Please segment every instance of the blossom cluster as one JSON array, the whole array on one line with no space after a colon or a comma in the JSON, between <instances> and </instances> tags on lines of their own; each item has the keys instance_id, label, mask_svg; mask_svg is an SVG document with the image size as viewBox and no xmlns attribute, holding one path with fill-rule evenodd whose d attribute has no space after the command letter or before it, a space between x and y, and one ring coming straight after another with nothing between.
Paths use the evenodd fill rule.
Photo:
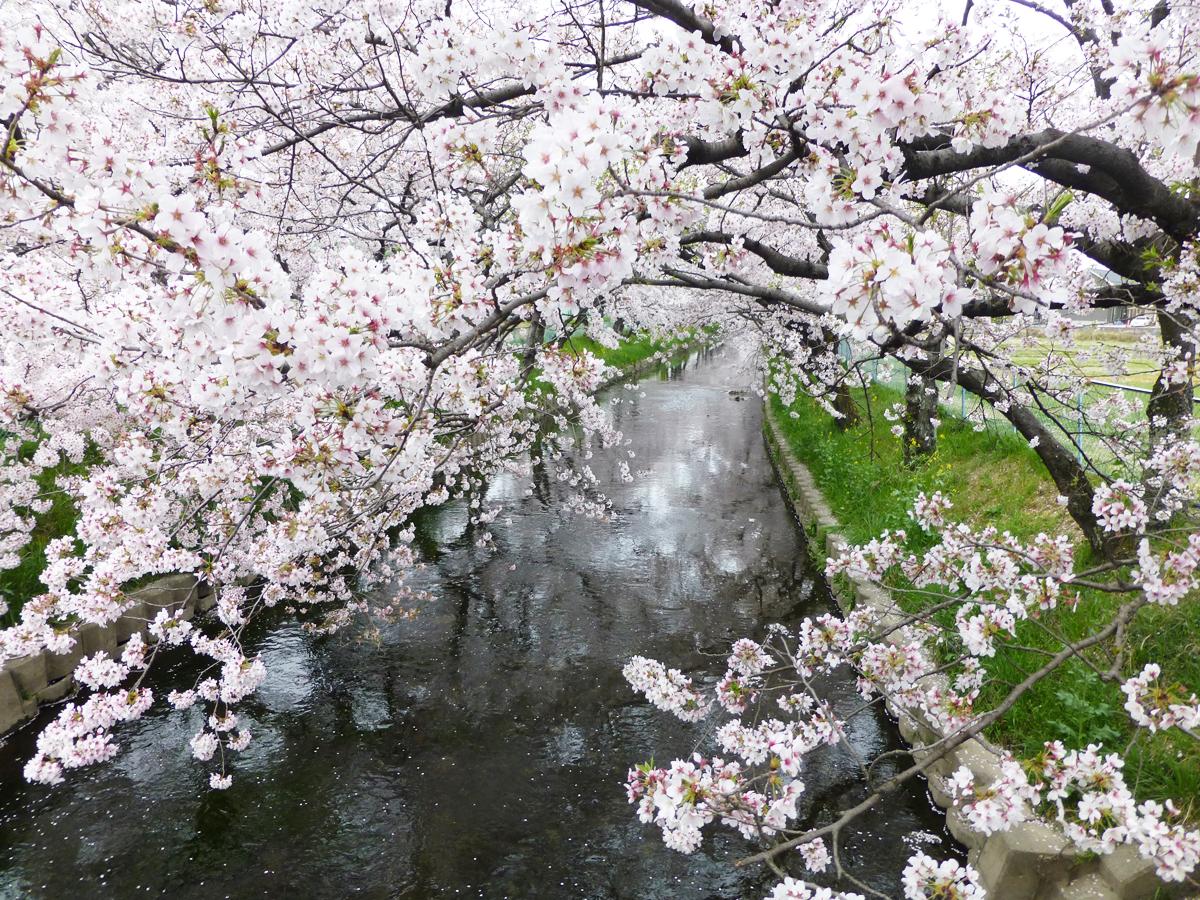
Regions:
<instances>
[{"instance_id":1,"label":"blossom cluster","mask_svg":"<svg viewBox=\"0 0 1200 900\"><path fill-rule=\"evenodd\" d=\"M830 278L826 289L832 313L846 320L857 335L868 336L881 324L902 328L913 322L928 320L939 306L950 316L958 314L968 293L958 287L956 271L951 258L951 248L941 236L929 229L907 234L886 221L875 226L854 241L837 239L829 259Z\"/></svg>"},{"instance_id":2,"label":"blossom cluster","mask_svg":"<svg viewBox=\"0 0 1200 900\"><path fill-rule=\"evenodd\" d=\"M973 202L968 224L971 236L970 249L979 273L983 276L1002 280L1020 291L1010 295L1014 312L1030 313L1036 311L1036 302L1029 298L1045 294L1056 276L1063 273L1071 237L1062 227L1039 221L1030 213L1021 211L1018 196L1013 192L988 191Z\"/></svg>"},{"instance_id":3,"label":"blossom cluster","mask_svg":"<svg viewBox=\"0 0 1200 900\"><path fill-rule=\"evenodd\" d=\"M657 708L671 712L683 721L697 721L707 714L707 704L701 694L693 689L691 681L676 669L668 669L659 662L642 657L634 657L624 666L623 675L634 689L645 695Z\"/></svg>"},{"instance_id":4,"label":"blossom cluster","mask_svg":"<svg viewBox=\"0 0 1200 900\"><path fill-rule=\"evenodd\" d=\"M1189 692L1179 684L1163 685L1161 667L1153 662L1145 665L1140 673L1124 682L1121 687L1127 698L1124 707L1134 722L1152 732L1173 727L1184 729L1200 729L1200 699L1194 691Z\"/></svg>"},{"instance_id":5,"label":"blossom cluster","mask_svg":"<svg viewBox=\"0 0 1200 900\"><path fill-rule=\"evenodd\" d=\"M944 898L956 900L984 900L986 893L979 883L979 874L971 867L952 859L939 862L926 854L919 852L910 859L903 873L902 879L906 900L924 900L928 898Z\"/></svg>"},{"instance_id":6,"label":"blossom cluster","mask_svg":"<svg viewBox=\"0 0 1200 900\"><path fill-rule=\"evenodd\" d=\"M749 840L775 839L788 832L806 785L799 779L807 756L819 747L843 741L845 725L828 704L810 692L813 664L834 668L848 664L857 654L869 620L858 614L848 622L832 616L804 620L794 633L775 625L766 644L742 637L732 645L725 677L713 690L719 700L729 693L728 681L752 678L761 691L718 705L704 702L682 673L637 656L626 666L625 675L632 687L660 708L669 709L688 722L721 706L730 717L714 733L723 757L709 759L697 753L690 760L676 759L666 768L647 763L630 770L625 784L629 801L637 805L639 821L659 826L667 847L686 853L694 852L702 843L704 827L717 823L733 829ZM940 863L918 853L905 872L906 897L982 896L970 893L952 894L946 890L975 890L977 874L953 861ZM822 873L832 860L825 840L816 839L799 844L796 852L809 872ZM771 897L855 897L789 878L775 887ZM760 695L779 692L778 706L790 715L787 721L765 716ZM753 705L753 718L742 716ZM868 644L868 649L891 645Z\"/></svg>"},{"instance_id":7,"label":"blossom cluster","mask_svg":"<svg viewBox=\"0 0 1200 900\"><path fill-rule=\"evenodd\" d=\"M1186 160L1192 160L1200 144L1200 76L1195 67L1195 58L1181 57L1174 52L1172 23L1164 28L1153 28L1148 21L1130 22L1109 54L1105 75L1114 80L1113 94L1131 103L1132 108L1127 115L1141 131L1165 148Z\"/></svg>"},{"instance_id":8,"label":"blossom cluster","mask_svg":"<svg viewBox=\"0 0 1200 900\"><path fill-rule=\"evenodd\" d=\"M769 788L769 795L753 790L740 765L717 758L708 760L697 754L691 761L676 760L667 768L653 768L648 765L630 770L626 784L629 801L638 805L638 816L641 821L658 825L669 848L685 853L695 852L702 840L701 829L717 818L748 836L778 833L796 813L796 803L804 789L802 782L794 780Z\"/></svg>"},{"instance_id":9,"label":"blossom cluster","mask_svg":"<svg viewBox=\"0 0 1200 900\"><path fill-rule=\"evenodd\" d=\"M947 789L971 826L985 835L1005 831L1029 817L1029 805L1036 801L1037 795L1031 786L1021 764L1009 756L1000 761L1000 776L985 786L979 785L975 774L965 766L958 768L947 780Z\"/></svg>"},{"instance_id":10,"label":"blossom cluster","mask_svg":"<svg viewBox=\"0 0 1200 900\"><path fill-rule=\"evenodd\" d=\"M1181 882L1200 862L1200 831L1190 830L1176 822L1179 813L1170 802L1163 804L1148 800L1138 805L1123 777L1123 761L1118 754L1106 754L1095 744L1081 750L1067 750L1060 741L1047 744L1033 773L1034 784L1042 795L1042 802L1062 825L1067 836L1082 850L1104 853L1112 852L1119 844L1133 844L1144 857L1153 861L1160 879Z\"/></svg>"}]
</instances>

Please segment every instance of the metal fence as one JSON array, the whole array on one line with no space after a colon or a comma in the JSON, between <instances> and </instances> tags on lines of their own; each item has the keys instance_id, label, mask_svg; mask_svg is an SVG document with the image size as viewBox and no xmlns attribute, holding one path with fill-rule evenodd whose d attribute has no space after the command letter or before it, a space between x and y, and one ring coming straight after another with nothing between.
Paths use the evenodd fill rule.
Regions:
<instances>
[{"instance_id":1,"label":"metal fence","mask_svg":"<svg viewBox=\"0 0 1200 900\"><path fill-rule=\"evenodd\" d=\"M1070 439L1080 460L1086 455L1093 460L1111 455L1108 444L1098 437L1089 433L1087 410L1107 393L1116 391L1148 397L1152 393L1149 389L1096 379L1086 379L1088 387L1077 391L1071 402L1046 401L1047 409L1035 411L1040 418ZM942 387L939 391L939 405L944 412L1000 432L1016 434L1016 429L1000 414L987 403L960 387L950 388ZM876 358L867 362L865 368L875 383L903 393L908 375L908 369L894 360L880 360ZM843 359L852 360L850 347L842 351Z\"/></svg>"}]
</instances>

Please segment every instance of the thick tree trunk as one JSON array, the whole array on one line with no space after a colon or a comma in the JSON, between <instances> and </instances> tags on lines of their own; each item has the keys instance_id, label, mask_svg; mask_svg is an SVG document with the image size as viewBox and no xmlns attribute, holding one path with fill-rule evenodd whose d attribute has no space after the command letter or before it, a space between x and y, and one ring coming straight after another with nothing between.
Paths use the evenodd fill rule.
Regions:
<instances>
[{"instance_id":1,"label":"thick tree trunk","mask_svg":"<svg viewBox=\"0 0 1200 900\"><path fill-rule=\"evenodd\" d=\"M841 365L841 361L837 359L837 366L843 370L842 376L834 387L833 407L841 416L834 419L839 430L846 430L857 424L861 420L858 408L850 392L848 371ZM839 344L839 338L832 330L822 329L822 337L828 352L836 356Z\"/></svg>"},{"instance_id":2,"label":"thick tree trunk","mask_svg":"<svg viewBox=\"0 0 1200 900\"><path fill-rule=\"evenodd\" d=\"M1160 374L1153 388L1147 407L1149 426L1148 451L1152 455L1165 446L1190 438L1193 425L1193 408L1194 392L1191 380L1196 364L1196 347L1191 338L1193 323L1183 314L1158 311L1158 321L1164 349L1177 351L1177 358L1167 363L1184 362L1188 373L1182 381L1168 382L1165 369ZM1161 487L1149 472L1144 475L1147 505L1153 515L1161 499Z\"/></svg>"},{"instance_id":3,"label":"thick tree trunk","mask_svg":"<svg viewBox=\"0 0 1200 900\"><path fill-rule=\"evenodd\" d=\"M535 313L530 322L528 334L528 342L522 356L522 368L527 371L533 367L536 357L537 349L542 345L545 335L545 326L540 314Z\"/></svg>"},{"instance_id":4,"label":"thick tree trunk","mask_svg":"<svg viewBox=\"0 0 1200 900\"><path fill-rule=\"evenodd\" d=\"M937 438L934 420L939 412L936 380L911 372L906 383L905 400L903 446L905 464L911 466L935 452L937 447Z\"/></svg>"},{"instance_id":5,"label":"thick tree trunk","mask_svg":"<svg viewBox=\"0 0 1200 900\"><path fill-rule=\"evenodd\" d=\"M861 418L856 404L851 394L847 380L843 379L836 385L833 406L840 414L840 418L835 418L836 425L841 430L846 430L857 424Z\"/></svg>"},{"instance_id":6,"label":"thick tree trunk","mask_svg":"<svg viewBox=\"0 0 1200 900\"><path fill-rule=\"evenodd\" d=\"M1191 323L1181 314L1161 311L1157 314L1164 348L1178 350L1178 359L1186 364L1189 376L1179 383L1169 384L1164 373L1160 374L1154 386L1147 408L1147 413L1150 424L1150 448L1152 452L1165 441L1181 440L1190 435L1193 403L1193 389L1190 378L1196 362L1196 348L1191 339Z\"/></svg>"}]
</instances>

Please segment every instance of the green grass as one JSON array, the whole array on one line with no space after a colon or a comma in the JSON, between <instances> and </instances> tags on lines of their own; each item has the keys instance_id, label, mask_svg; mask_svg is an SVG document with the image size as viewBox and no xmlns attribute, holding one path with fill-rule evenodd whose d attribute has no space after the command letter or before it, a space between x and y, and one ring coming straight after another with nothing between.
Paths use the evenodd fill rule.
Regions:
<instances>
[{"instance_id":1,"label":"green grass","mask_svg":"<svg viewBox=\"0 0 1200 900\"><path fill-rule=\"evenodd\" d=\"M769 409L797 457L808 466L851 542L864 542L886 529L906 528L915 550L931 545L935 538L920 532L907 513L917 493L940 490L954 502L953 517L979 527L989 523L1027 539L1041 532L1070 534L1075 540L1078 558L1085 565L1090 553L1077 528L1056 501L1057 491L1035 454L1017 434L976 430L947 415L940 428L938 452L912 469L904 466L901 445L881 411L902 398L898 392L879 387L855 394L865 421L843 433L821 407L804 396L788 409L773 395ZM1141 798L1172 797L1186 807L1192 819L1200 819L1200 744L1180 733L1136 734L1123 708L1124 698L1117 684L1100 679L1084 662L1072 661L1030 690L986 736L1023 757L1034 756L1046 741L1058 739L1075 746L1099 741L1112 750L1127 751L1127 779ZM1200 693L1200 600L1192 597L1176 608L1144 608L1131 626L1130 651L1121 668L1125 677L1137 673L1146 662L1159 662L1166 677ZM1043 617L1041 623L1073 638L1083 636L1108 621L1118 601L1103 592L1082 592L1075 611L1061 607ZM1038 653L1005 648L986 664L991 677L981 702L995 702L1045 660ZM1020 625L1016 643L1045 650L1057 647L1039 623L1029 622ZM929 601L908 597L904 602L912 608Z\"/></svg>"},{"instance_id":2,"label":"green grass","mask_svg":"<svg viewBox=\"0 0 1200 900\"><path fill-rule=\"evenodd\" d=\"M1004 348L1015 363L1034 368L1043 363L1050 352L1064 358L1069 371L1076 375L1129 386L1148 389L1153 387L1160 368L1158 361L1142 353L1137 345L1139 339L1147 329L1120 329L1080 328L1069 348L1040 334L1029 343L1020 338L1007 341ZM1103 362L1105 356L1117 349L1129 355L1124 372L1113 374ZM1156 349L1160 344L1156 337L1153 345Z\"/></svg>"},{"instance_id":3,"label":"green grass","mask_svg":"<svg viewBox=\"0 0 1200 900\"><path fill-rule=\"evenodd\" d=\"M55 480L69 469L75 473L84 467L65 464L43 472L37 479L41 495L51 500L51 507L46 513L36 517L30 540L20 551L21 563L17 568L0 571L0 593L8 603L8 612L0 621L4 625L16 624L21 608L28 599L46 591L39 577L45 566L45 549L50 540L73 533L78 513L67 494L56 487Z\"/></svg>"},{"instance_id":4,"label":"green grass","mask_svg":"<svg viewBox=\"0 0 1200 900\"><path fill-rule=\"evenodd\" d=\"M697 337L691 333L683 334L664 339L657 339L648 334L643 333L623 338L617 348L607 348L583 334L572 336L564 345L569 350L577 354L588 351L612 367L619 369L628 369L658 354L670 354L694 343Z\"/></svg>"}]
</instances>

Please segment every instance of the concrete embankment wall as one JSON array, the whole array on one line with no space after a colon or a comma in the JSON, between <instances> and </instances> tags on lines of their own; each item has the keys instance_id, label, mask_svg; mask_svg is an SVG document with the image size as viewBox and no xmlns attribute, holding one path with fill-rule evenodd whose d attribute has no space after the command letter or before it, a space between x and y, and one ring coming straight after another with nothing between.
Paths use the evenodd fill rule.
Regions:
<instances>
[{"instance_id":1,"label":"concrete embankment wall","mask_svg":"<svg viewBox=\"0 0 1200 900\"><path fill-rule=\"evenodd\" d=\"M112 657L118 657L133 633L144 634L159 611L165 609L171 612L182 610L182 617L187 619L212 607L216 600L209 586L189 575L169 575L132 592L133 605L117 620L106 626L86 624L78 632L75 646L66 654L42 653L8 660L0 671L0 734L34 717L41 705L61 700L75 689L73 670L82 658L106 650Z\"/></svg>"}]
</instances>

